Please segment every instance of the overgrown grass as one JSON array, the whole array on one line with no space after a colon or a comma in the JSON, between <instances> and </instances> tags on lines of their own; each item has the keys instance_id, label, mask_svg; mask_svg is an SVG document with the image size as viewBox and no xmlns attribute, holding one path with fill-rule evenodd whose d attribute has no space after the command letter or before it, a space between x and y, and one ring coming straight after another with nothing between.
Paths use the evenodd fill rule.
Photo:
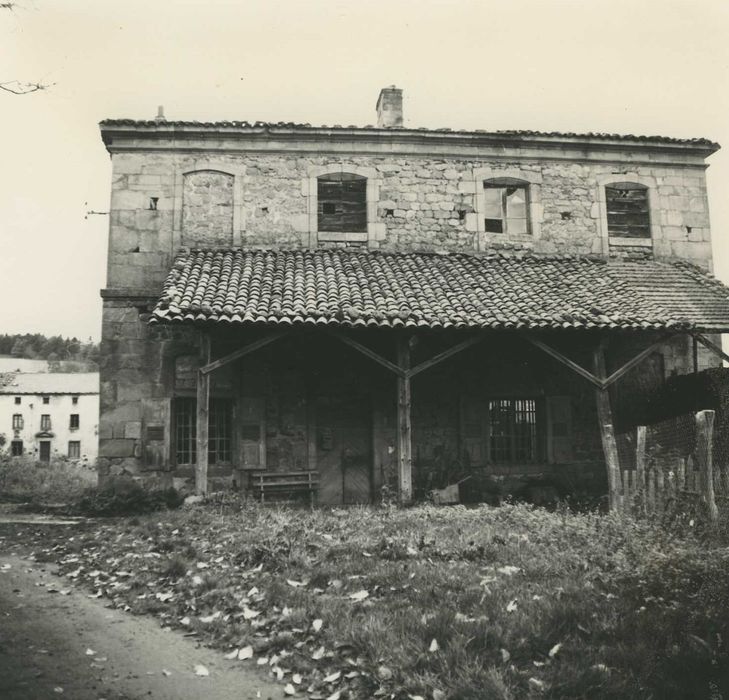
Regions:
<instances>
[{"instance_id":1,"label":"overgrown grass","mask_svg":"<svg viewBox=\"0 0 729 700\"><path fill-rule=\"evenodd\" d=\"M78 499L88 489L96 484L97 479L94 467L75 464L69 461L58 459L45 463L37 462L27 457L10 457L6 455L0 455L0 499L16 501L24 501L38 505L69 503Z\"/></svg>"},{"instance_id":2,"label":"overgrown grass","mask_svg":"<svg viewBox=\"0 0 729 700\"><path fill-rule=\"evenodd\" d=\"M255 659L230 663L260 664L274 676L293 685L299 697L326 698L339 691L341 699L374 697L479 700L533 697L566 698L729 698L729 533L711 532L696 522L675 521L670 527L613 515L549 512L528 506L385 509L358 508L310 511L264 508L249 504L233 508L225 503L88 527L49 541L49 530L13 531L13 540L34 543L35 557L59 561L62 574L83 583L118 607L157 616L163 624L194 632L207 643L227 651L252 646Z\"/></svg>"}]
</instances>

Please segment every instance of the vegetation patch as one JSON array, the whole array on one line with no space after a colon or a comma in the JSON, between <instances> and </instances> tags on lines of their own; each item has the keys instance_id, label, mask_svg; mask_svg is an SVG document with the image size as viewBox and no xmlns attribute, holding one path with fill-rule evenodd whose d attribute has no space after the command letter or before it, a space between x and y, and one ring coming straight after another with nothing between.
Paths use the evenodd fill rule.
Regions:
<instances>
[{"instance_id":1,"label":"vegetation patch","mask_svg":"<svg viewBox=\"0 0 729 700\"><path fill-rule=\"evenodd\" d=\"M8 546L27 549L35 559L58 562L62 576L126 611L157 616L161 624L193 635L224 653L229 662L261 669L281 682L290 696L314 699L377 698L444 700L529 698L729 698L729 535L708 530L695 520L675 520L669 526L613 515L549 512L529 506L477 507L358 508L309 511L271 508L221 499L195 508L54 530L36 526L3 526Z\"/></svg>"},{"instance_id":2,"label":"vegetation patch","mask_svg":"<svg viewBox=\"0 0 729 700\"><path fill-rule=\"evenodd\" d=\"M55 459L47 463L37 462L28 457L12 457L0 454L0 498L7 501L22 502L41 506L52 504L76 502L97 480L94 466L83 465L62 459Z\"/></svg>"}]
</instances>

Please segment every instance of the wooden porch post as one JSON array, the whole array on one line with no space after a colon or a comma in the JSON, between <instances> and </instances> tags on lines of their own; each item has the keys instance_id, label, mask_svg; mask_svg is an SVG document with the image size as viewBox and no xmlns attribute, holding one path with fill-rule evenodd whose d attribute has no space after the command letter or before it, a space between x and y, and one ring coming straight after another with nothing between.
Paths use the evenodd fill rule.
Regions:
<instances>
[{"instance_id":1,"label":"wooden porch post","mask_svg":"<svg viewBox=\"0 0 729 700\"><path fill-rule=\"evenodd\" d=\"M596 400L598 420L600 428L602 445L607 471L609 494L609 504L610 510L614 510L620 506L620 475L619 460L614 432L612 413L608 388L597 388L596 393ZM601 379L606 378L606 368L604 348L604 342L600 342L594 351L593 357L595 374Z\"/></svg>"},{"instance_id":2,"label":"wooden porch post","mask_svg":"<svg viewBox=\"0 0 729 700\"><path fill-rule=\"evenodd\" d=\"M208 463L208 427L209 405L210 374L199 369L197 373L196 430L196 458L195 480L196 494L200 496L206 495L207 491ZM210 336L204 332L201 336L201 353L202 365L210 363Z\"/></svg>"},{"instance_id":3,"label":"wooden porch post","mask_svg":"<svg viewBox=\"0 0 729 700\"><path fill-rule=\"evenodd\" d=\"M713 476L713 431L715 415L714 410L703 410L696 414L697 439L696 446L696 457L699 463L702 484L700 490L707 507L709 519L712 524L716 524L718 517L718 511L715 499Z\"/></svg>"},{"instance_id":4,"label":"wooden porch post","mask_svg":"<svg viewBox=\"0 0 729 700\"><path fill-rule=\"evenodd\" d=\"M404 376L398 376L397 383L398 404L397 409L397 437L398 459L398 485L400 502L404 504L410 502L412 498L412 449L411 426L411 386L408 371L410 367L410 355L409 336L402 335L397 337L397 362L400 369L405 370Z\"/></svg>"}]
</instances>

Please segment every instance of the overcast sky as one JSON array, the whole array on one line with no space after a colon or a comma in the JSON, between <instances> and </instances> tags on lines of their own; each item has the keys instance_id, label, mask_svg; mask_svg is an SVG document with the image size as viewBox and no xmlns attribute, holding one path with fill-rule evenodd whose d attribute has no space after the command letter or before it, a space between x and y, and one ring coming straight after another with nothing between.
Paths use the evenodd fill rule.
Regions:
<instances>
[{"instance_id":1,"label":"overcast sky","mask_svg":"<svg viewBox=\"0 0 729 700\"><path fill-rule=\"evenodd\" d=\"M86 210L108 211L111 165L96 126L102 118L152 118L161 103L168 119L301 121L314 124L371 125L379 88L393 83L403 89L406 127L591 131L711 138L727 147L711 158L708 174L716 274L729 283L729 202L729 2L725 0L447 0L277 0L123 0L22 0L14 12L0 11L0 81L15 79L53 83L51 89L21 97L0 92L0 332L38 332L99 339L101 318L100 288L104 286L108 216L84 217Z\"/></svg>"}]
</instances>

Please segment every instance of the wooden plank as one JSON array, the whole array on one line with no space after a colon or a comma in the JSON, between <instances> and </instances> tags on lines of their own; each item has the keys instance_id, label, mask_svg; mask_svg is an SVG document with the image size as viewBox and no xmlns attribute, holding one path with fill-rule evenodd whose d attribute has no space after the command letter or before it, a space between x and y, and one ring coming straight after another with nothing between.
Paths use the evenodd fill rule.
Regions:
<instances>
[{"instance_id":1,"label":"wooden plank","mask_svg":"<svg viewBox=\"0 0 729 700\"><path fill-rule=\"evenodd\" d=\"M402 372L397 381L397 429L399 498L401 503L409 503L412 498L412 441L411 410L411 390L410 379L407 373L410 368L410 355L409 336L398 335L397 342L397 349L398 367Z\"/></svg>"},{"instance_id":2,"label":"wooden plank","mask_svg":"<svg viewBox=\"0 0 729 700\"><path fill-rule=\"evenodd\" d=\"M665 494L664 473L659 467L656 471L656 476L657 480L656 487L656 505L658 509L663 510L665 506Z\"/></svg>"},{"instance_id":3,"label":"wooden plank","mask_svg":"<svg viewBox=\"0 0 729 700\"><path fill-rule=\"evenodd\" d=\"M684 458L679 458L677 466L677 494L685 490L686 483L685 480L686 476L685 471L685 462Z\"/></svg>"},{"instance_id":4,"label":"wooden plank","mask_svg":"<svg viewBox=\"0 0 729 700\"><path fill-rule=\"evenodd\" d=\"M607 472L609 493L609 505L611 510L617 509L619 505L618 483L619 477L619 457L614 433L612 413L609 394L607 389L599 388L596 392L596 399L598 420L601 433L601 437ZM604 376L605 368L604 344L600 343L595 349L593 357L595 372L598 376Z\"/></svg>"},{"instance_id":5,"label":"wooden plank","mask_svg":"<svg viewBox=\"0 0 729 700\"><path fill-rule=\"evenodd\" d=\"M632 358L603 381L603 386L608 387L623 376L641 362L657 348L662 345L670 338L672 334L666 334Z\"/></svg>"},{"instance_id":6,"label":"wooden plank","mask_svg":"<svg viewBox=\"0 0 729 700\"><path fill-rule=\"evenodd\" d=\"M592 383L599 389L603 389L603 380L590 372L555 349L538 339L530 335L524 335L525 339L569 368Z\"/></svg>"},{"instance_id":7,"label":"wooden plank","mask_svg":"<svg viewBox=\"0 0 729 700\"><path fill-rule=\"evenodd\" d=\"M702 497L706 504L710 523L715 524L718 519L718 511L715 498L713 475L713 430L715 415L714 410L705 410L696 413L697 439L696 450L697 460L702 474L701 485Z\"/></svg>"},{"instance_id":8,"label":"wooden plank","mask_svg":"<svg viewBox=\"0 0 729 700\"><path fill-rule=\"evenodd\" d=\"M704 336L697 333L692 336L700 343L710 350L716 355L725 361L729 362L729 355L726 353L718 346Z\"/></svg>"},{"instance_id":9,"label":"wooden plank","mask_svg":"<svg viewBox=\"0 0 729 700\"><path fill-rule=\"evenodd\" d=\"M411 378L424 371L442 362L452 356L482 341L486 337L482 334L468 339L455 345L450 348L419 364L409 370L408 375Z\"/></svg>"},{"instance_id":10,"label":"wooden plank","mask_svg":"<svg viewBox=\"0 0 729 700\"><path fill-rule=\"evenodd\" d=\"M201 496L207 494L208 459L209 398L210 376L200 369L197 374L196 389L197 400L196 405L196 461L195 478L196 494ZM203 333L201 339L201 356L203 362L209 362L210 356L210 336Z\"/></svg>"},{"instance_id":11,"label":"wooden plank","mask_svg":"<svg viewBox=\"0 0 729 700\"><path fill-rule=\"evenodd\" d=\"M204 366L200 368L200 372L207 374L233 361L251 353L290 333L290 329L276 331L265 337L236 350L223 357L211 362L209 358Z\"/></svg>"},{"instance_id":12,"label":"wooden plank","mask_svg":"<svg viewBox=\"0 0 729 700\"><path fill-rule=\"evenodd\" d=\"M645 499L646 479L645 468L646 446L646 435L647 433L646 426L638 426L636 429L636 469L637 489L639 490L642 505L641 510L645 513Z\"/></svg>"},{"instance_id":13,"label":"wooden plank","mask_svg":"<svg viewBox=\"0 0 729 700\"><path fill-rule=\"evenodd\" d=\"M345 344L350 346L358 351L394 373L399 377L405 377L404 370L396 364L391 362L365 346L344 334L331 330L326 330L328 334L338 339Z\"/></svg>"}]
</instances>

